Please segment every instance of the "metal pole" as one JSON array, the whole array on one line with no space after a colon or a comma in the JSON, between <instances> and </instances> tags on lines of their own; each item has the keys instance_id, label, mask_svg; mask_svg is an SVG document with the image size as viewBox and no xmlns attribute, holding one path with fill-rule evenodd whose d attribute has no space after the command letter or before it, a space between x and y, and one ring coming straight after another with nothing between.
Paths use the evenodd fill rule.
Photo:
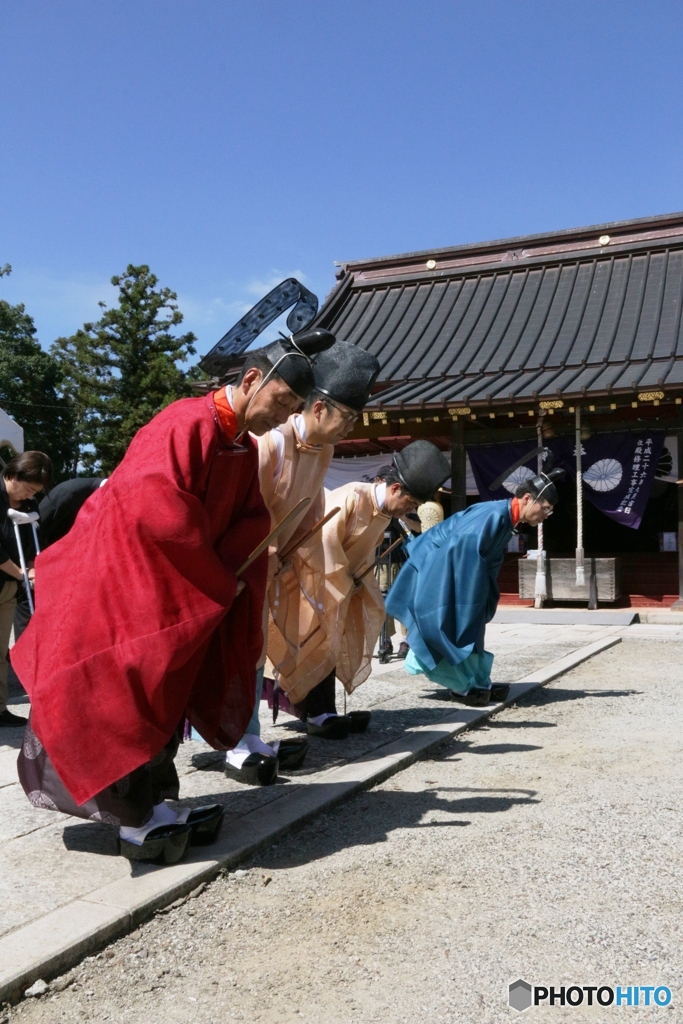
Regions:
<instances>
[{"instance_id":1,"label":"metal pole","mask_svg":"<svg viewBox=\"0 0 683 1024\"><path fill-rule=\"evenodd\" d=\"M575 443L576 477L577 529L576 556L576 574L575 581L577 586L585 586L584 548L583 543L583 504L582 453L581 430L581 411L578 405L575 411Z\"/></svg>"},{"instance_id":2,"label":"metal pole","mask_svg":"<svg viewBox=\"0 0 683 1024\"><path fill-rule=\"evenodd\" d=\"M34 615L34 606L32 592L26 564L20 532L18 523L14 522L14 529L20 561L20 565L24 580L27 598L31 615Z\"/></svg>"},{"instance_id":3,"label":"metal pole","mask_svg":"<svg viewBox=\"0 0 683 1024\"><path fill-rule=\"evenodd\" d=\"M683 610L683 485L679 484L677 489L678 493L677 511L678 527L678 580L679 596L677 601L673 604L672 608L678 610ZM677 476L680 480L683 476L683 430L678 430L676 434L677 444L677 457L678 461L677 470Z\"/></svg>"},{"instance_id":4,"label":"metal pole","mask_svg":"<svg viewBox=\"0 0 683 1024\"><path fill-rule=\"evenodd\" d=\"M451 439L451 514L464 510L467 506L466 487L466 451L464 441L464 425L458 420L454 420L452 424Z\"/></svg>"},{"instance_id":5,"label":"metal pole","mask_svg":"<svg viewBox=\"0 0 683 1024\"><path fill-rule=\"evenodd\" d=\"M538 539L537 550L537 565L535 581L535 594L534 607L540 610L547 595L546 570L545 567L545 554L543 546L543 524L541 521L537 528L537 535ZM537 422L537 443L540 448L543 444L542 431L542 425L543 415L542 411ZM543 462L543 453L539 452L537 459L537 473L542 472Z\"/></svg>"}]
</instances>

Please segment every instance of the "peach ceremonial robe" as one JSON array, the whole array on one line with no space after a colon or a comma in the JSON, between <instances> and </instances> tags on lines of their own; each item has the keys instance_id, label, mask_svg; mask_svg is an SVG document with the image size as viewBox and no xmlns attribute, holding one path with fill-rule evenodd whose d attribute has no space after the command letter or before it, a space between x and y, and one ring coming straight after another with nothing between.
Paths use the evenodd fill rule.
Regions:
<instances>
[{"instance_id":1,"label":"peach ceremonial robe","mask_svg":"<svg viewBox=\"0 0 683 1024\"><path fill-rule=\"evenodd\" d=\"M311 497L311 503L300 517L277 535L269 551L268 594L265 611L264 632L268 659L274 669L296 675L296 666L301 640L322 624L324 580L324 558L321 531L302 544L311 529L325 514L324 478L333 455L333 445L313 446L303 442L296 428L297 416L293 416L279 430L285 442L279 474L275 477L280 457L273 430L259 438L259 477L262 495L271 515L273 525L282 520L302 498ZM325 632L320 628L315 635L318 642L324 640ZM295 548L283 562L281 554L291 547Z\"/></svg>"},{"instance_id":2,"label":"peach ceremonial robe","mask_svg":"<svg viewBox=\"0 0 683 1024\"><path fill-rule=\"evenodd\" d=\"M295 680L281 673L280 684L291 702L298 702L333 669L349 694L369 676L371 668L371 657L385 617L384 603L374 572L369 572L357 586L355 582L376 559L376 550L391 519L377 507L374 484L353 482L326 493L326 510L339 505L341 511L322 529L325 560L325 580L322 640L315 646L306 644L301 651Z\"/></svg>"}]
</instances>

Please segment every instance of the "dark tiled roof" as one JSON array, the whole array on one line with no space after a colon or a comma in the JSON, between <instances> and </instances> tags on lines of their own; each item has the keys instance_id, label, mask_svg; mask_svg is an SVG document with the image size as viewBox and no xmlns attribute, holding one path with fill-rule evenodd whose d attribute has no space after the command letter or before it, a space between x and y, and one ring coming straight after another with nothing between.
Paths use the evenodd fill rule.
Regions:
<instances>
[{"instance_id":1,"label":"dark tiled roof","mask_svg":"<svg viewBox=\"0 0 683 1024\"><path fill-rule=\"evenodd\" d=\"M627 391L637 388L683 387L683 214L585 229L504 242L345 265L339 283L320 312L316 322L377 355L382 368L379 383L386 387L371 403L384 406L493 402Z\"/></svg>"}]
</instances>

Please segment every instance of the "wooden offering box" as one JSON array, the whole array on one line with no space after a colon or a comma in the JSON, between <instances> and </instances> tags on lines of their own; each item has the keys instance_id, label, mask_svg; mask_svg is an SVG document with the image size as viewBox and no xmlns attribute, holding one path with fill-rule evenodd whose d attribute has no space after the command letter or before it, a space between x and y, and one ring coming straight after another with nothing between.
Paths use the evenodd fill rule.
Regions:
<instances>
[{"instance_id":1,"label":"wooden offering box","mask_svg":"<svg viewBox=\"0 0 683 1024\"><path fill-rule=\"evenodd\" d=\"M585 566L585 585L576 586L576 564L573 558L546 557L546 580L547 600L588 602L590 598L590 588L591 574L595 573L597 592L597 600L601 602L613 602L621 597L621 563L619 557L605 558L594 558L586 556L584 560ZM518 562L519 582L519 597L524 599L534 600L537 559L520 558Z\"/></svg>"}]
</instances>

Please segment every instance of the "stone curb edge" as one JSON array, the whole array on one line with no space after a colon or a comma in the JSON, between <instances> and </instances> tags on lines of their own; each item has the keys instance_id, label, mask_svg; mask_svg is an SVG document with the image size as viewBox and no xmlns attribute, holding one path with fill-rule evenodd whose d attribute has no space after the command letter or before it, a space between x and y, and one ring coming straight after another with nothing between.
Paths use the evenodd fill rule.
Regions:
<instances>
[{"instance_id":1,"label":"stone curb edge","mask_svg":"<svg viewBox=\"0 0 683 1024\"><path fill-rule=\"evenodd\" d=\"M610 636L580 648L511 685L507 701L481 709L460 708L434 723L409 730L401 737L352 762L324 773L319 781L301 786L290 795L249 813L234 823L207 852L198 850L180 864L162 868L134 865L133 874L83 896L0 938L0 1001L16 1001L37 978L46 980L70 968L82 958L133 929L155 912L163 909L280 838L361 791L381 783L454 736L471 728L516 702L522 696L541 687L594 656L621 642L621 636Z\"/></svg>"}]
</instances>

